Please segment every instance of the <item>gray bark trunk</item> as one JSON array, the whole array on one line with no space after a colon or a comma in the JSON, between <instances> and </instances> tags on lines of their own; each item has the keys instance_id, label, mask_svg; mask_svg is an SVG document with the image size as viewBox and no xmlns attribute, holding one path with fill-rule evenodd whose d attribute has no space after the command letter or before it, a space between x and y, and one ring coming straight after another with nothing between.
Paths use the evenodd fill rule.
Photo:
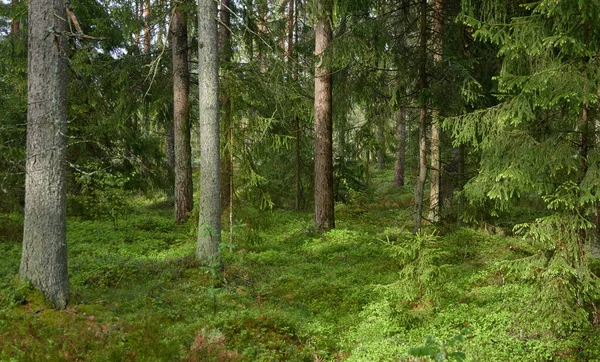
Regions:
<instances>
[{"instance_id":1,"label":"gray bark trunk","mask_svg":"<svg viewBox=\"0 0 600 362\"><path fill-rule=\"evenodd\" d=\"M186 15L177 4L173 14L170 34L172 50L173 84L174 98L174 143L175 165L175 222L180 223L186 220L193 207L193 190L191 156L191 138L189 114L189 100L190 78L188 64L188 46L187 23Z\"/></svg>"},{"instance_id":2,"label":"gray bark trunk","mask_svg":"<svg viewBox=\"0 0 600 362\"><path fill-rule=\"evenodd\" d=\"M406 116L405 111L402 106L398 111L396 115L396 120L398 148L396 156L396 160L394 172L394 186L398 188L404 186L405 167L406 153Z\"/></svg>"},{"instance_id":3,"label":"gray bark trunk","mask_svg":"<svg viewBox=\"0 0 600 362\"><path fill-rule=\"evenodd\" d=\"M421 99L419 123L419 171L415 187L414 199L415 203L415 208L413 232L417 233L421 227L423 203L424 188L427 172L427 124L426 120L427 112L427 105L425 99ZM426 69L427 43L427 0L421 0L420 39L420 55L419 80L422 93L428 88Z\"/></svg>"},{"instance_id":4,"label":"gray bark trunk","mask_svg":"<svg viewBox=\"0 0 600 362\"><path fill-rule=\"evenodd\" d=\"M65 308L69 299L69 282L67 269L66 220L66 182L65 178L66 136L67 123L66 119L67 39L57 33L66 30L66 11L64 2L60 0L29 0L29 20L27 148L24 221L23 248L20 269L21 277L28 280L59 309Z\"/></svg>"},{"instance_id":5,"label":"gray bark trunk","mask_svg":"<svg viewBox=\"0 0 600 362\"><path fill-rule=\"evenodd\" d=\"M384 122L383 118L377 113L376 133L377 141L377 169L382 171L385 167L385 141Z\"/></svg>"},{"instance_id":6,"label":"gray bark trunk","mask_svg":"<svg viewBox=\"0 0 600 362\"><path fill-rule=\"evenodd\" d=\"M332 79L330 67L323 62L323 54L330 44L332 40L331 18L332 14L332 0L319 0L318 5L318 20L316 25L315 48L315 55L320 58L315 65L315 99L314 103L315 111L315 190L314 194L315 200L315 210L314 220L316 230L327 230L335 227L334 216L333 173L332 120Z\"/></svg>"},{"instance_id":7,"label":"gray bark trunk","mask_svg":"<svg viewBox=\"0 0 600 362\"><path fill-rule=\"evenodd\" d=\"M206 265L221 265L221 259L219 251L219 243L221 242L220 207L220 139L218 100L219 95L218 78L218 39L216 18L217 14L217 3L213 0L198 0L198 60L199 102L201 151L200 170L200 207L198 241L195 255L197 260Z\"/></svg>"},{"instance_id":8,"label":"gray bark trunk","mask_svg":"<svg viewBox=\"0 0 600 362\"><path fill-rule=\"evenodd\" d=\"M440 170L441 166L440 159L440 139L439 110L435 110L431 127L431 160L430 195L430 205L429 218L432 222L436 223L440 221ZM442 42L443 20L443 0L434 0L434 7L433 31L434 35L434 51L433 58L435 67L441 65L443 46Z\"/></svg>"}]
</instances>

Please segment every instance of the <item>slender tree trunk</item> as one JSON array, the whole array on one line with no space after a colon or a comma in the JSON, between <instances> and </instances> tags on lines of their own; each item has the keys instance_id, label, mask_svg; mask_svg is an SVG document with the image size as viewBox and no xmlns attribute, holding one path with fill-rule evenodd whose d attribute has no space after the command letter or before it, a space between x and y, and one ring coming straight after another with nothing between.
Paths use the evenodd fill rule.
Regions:
<instances>
[{"instance_id":1,"label":"slender tree trunk","mask_svg":"<svg viewBox=\"0 0 600 362\"><path fill-rule=\"evenodd\" d=\"M144 12L144 50L145 54L150 52L151 40L151 29L150 24L151 18L150 20L151 14L151 4L150 0L143 0L141 1L145 1Z\"/></svg>"},{"instance_id":2,"label":"slender tree trunk","mask_svg":"<svg viewBox=\"0 0 600 362\"><path fill-rule=\"evenodd\" d=\"M430 186L430 203L429 218L432 222L436 223L440 221L440 172L441 168L440 157L440 139L439 110L434 110L433 115L433 121L431 125L431 163ZM442 54L443 48L442 44L443 18L443 0L434 0L434 17L433 21L434 51L433 57L434 63L434 67L438 67L442 60Z\"/></svg>"},{"instance_id":3,"label":"slender tree trunk","mask_svg":"<svg viewBox=\"0 0 600 362\"><path fill-rule=\"evenodd\" d=\"M396 127L398 144L398 148L396 158L394 173L394 186L398 188L404 186L405 167L406 151L406 116L404 107L400 107L396 114Z\"/></svg>"},{"instance_id":4,"label":"slender tree trunk","mask_svg":"<svg viewBox=\"0 0 600 362\"><path fill-rule=\"evenodd\" d=\"M20 273L21 277L28 280L59 309L65 308L69 299L69 282L67 269L66 220L66 173L65 164L67 140L66 102L67 94L67 39L57 34L66 30L66 13L65 2L58 0L29 0L28 77L27 148L23 245Z\"/></svg>"},{"instance_id":5,"label":"slender tree trunk","mask_svg":"<svg viewBox=\"0 0 600 362\"><path fill-rule=\"evenodd\" d=\"M221 163L221 203L222 207L227 207L229 214L229 240L231 245L233 242L233 219L234 181L233 158L234 135L232 107L229 86L227 82L227 78L225 75L221 92L221 104L223 108L223 123L228 145L223 149ZM228 64L231 60L231 55L232 51L231 44L231 37L230 4L230 0L221 0L219 12L220 16L219 37L219 55L221 63Z\"/></svg>"},{"instance_id":6,"label":"slender tree trunk","mask_svg":"<svg viewBox=\"0 0 600 362\"><path fill-rule=\"evenodd\" d=\"M135 0L134 16L137 22L141 21L143 10L143 1L145 0ZM134 44L138 47L139 47L140 37L140 32L137 31L137 26L134 35Z\"/></svg>"},{"instance_id":7,"label":"slender tree trunk","mask_svg":"<svg viewBox=\"0 0 600 362\"><path fill-rule=\"evenodd\" d=\"M377 152L377 169L382 171L385 167L385 143L384 122L382 118L378 113L376 122Z\"/></svg>"},{"instance_id":8,"label":"slender tree trunk","mask_svg":"<svg viewBox=\"0 0 600 362\"><path fill-rule=\"evenodd\" d=\"M295 209L300 210L302 206L302 195L301 172L301 139L300 118L295 114L293 122L293 126L295 141ZM287 31L288 41L287 59L290 72L292 73L294 82L298 82L298 66L294 64L294 60L296 59L294 51L294 32L296 24L296 11L295 0L289 0L288 9L288 27Z\"/></svg>"},{"instance_id":9,"label":"slender tree trunk","mask_svg":"<svg viewBox=\"0 0 600 362\"><path fill-rule=\"evenodd\" d=\"M174 198L175 192L174 188L175 182L175 167L174 124L174 120L168 120L166 125L165 136L165 150L167 166L168 188L167 194L167 198L169 203L174 202Z\"/></svg>"},{"instance_id":10,"label":"slender tree trunk","mask_svg":"<svg viewBox=\"0 0 600 362\"><path fill-rule=\"evenodd\" d=\"M317 9L318 17L315 34L315 54L319 59L315 66L315 185L315 211L314 220L316 230L327 230L335 227L334 214L333 181L332 112L332 78L330 66L324 63L324 53L332 41L332 31L331 26L333 5L331 0L319 0Z\"/></svg>"},{"instance_id":11,"label":"slender tree trunk","mask_svg":"<svg viewBox=\"0 0 600 362\"><path fill-rule=\"evenodd\" d=\"M20 32L20 28L21 24L20 25L20 20L15 18L12 18L11 21L11 34L14 36L18 36ZM16 8L19 3L19 0L12 0L11 3L13 9Z\"/></svg>"},{"instance_id":12,"label":"slender tree trunk","mask_svg":"<svg viewBox=\"0 0 600 362\"><path fill-rule=\"evenodd\" d=\"M415 186L415 192L414 196L415 202L415 208L413 232L417 233L421 227L422 217L424 186L427 174L427 144L426 140L427 136L427 104L424 93L428 86L426 70L427 52L427 0L421 0L420 42L420 57L419 80L421 91L419 125L419 170L417 180Z\"/></svg>"},{"instance_id":13,"label":"slender tree trunk","mask_svg":"<svg viewBox=\"0 0 600 362\"><path fill-rule=\"evenodd\" d=\"M221 265L221 259L218 246L221 241L220 209L220 145L218 67L218 39L216 18L217 14L217 3L213 0L198 0L198 69L201 152L200 169L200 209L198 235L198 242L195 255L197 260L204 264L211 265Z\"/></svg>"},{"instance_id":14,"label":"slender tree trunk","mask_svg":"<svg viewBox=\"0 0 600 362\"><path fill-rule=\"evenodd\" d=\"M178 3L175 7L171 21L171 29L170 34L171 38L172 56L174 103L174 139L175 161L175 222L180 223L186 220L193 207L193 189L191 155L191 135L189 113L189 101L190 79L188 64L188 49L187 16Z\"/></svg>"},{"instance_id":15,"label":"slender tree trunk","mask_svg":"<svg viewBox=\"0 0 600 362\"><path fill-rule=\"evenodd\" d=\"M220 100L223 111L222 129L227 136L223 149L221 161L221 204L223 208L230 207L231 191L232 185L230 181L233 175L233 166L230 162L232 155L232 119L230 99L228 86L225 80L221 89ZM219 12L220 16L219 37L219 57L221 63L226 64L230 62L231 58L231 43L230 20L230 0L221 0Z\"/></svg>"},{"instance_id":16,"label":"slender tree trunk","mask_svg":"<svg viewBox=\"0 0 600 362\"><path fill-rule=\"evenodd\" d=\"M430 183L430 206L428 218L434 223L439 222L440 218L440 129L438 120L439 112L434 110L433 115L433 121L431 125L431 138L430 143L431 160Z\"/></svg>"}]
</instances>

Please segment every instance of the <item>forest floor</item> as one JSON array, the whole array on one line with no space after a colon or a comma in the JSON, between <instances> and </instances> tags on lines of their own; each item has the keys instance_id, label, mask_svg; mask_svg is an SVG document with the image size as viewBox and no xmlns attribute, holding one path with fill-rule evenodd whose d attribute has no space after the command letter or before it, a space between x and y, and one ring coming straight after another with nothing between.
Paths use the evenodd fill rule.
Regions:
<instances>
[{"instance_id":1,"label":"forest floor","mask_svg":"<svg viewBox=\"0 0 600 362\"><path fill-rule=\"evenodd\" d=\"M55 311L29 287L15 282L20 257L22 220L18 214L0 215L0 361L338 361L415 361L437 356L437 360L497 361L600 360L600 332L591 326L558 333L540 327L536 314L534 285L507 272L503 264L526 255L519 238L468 228L426 226L420 236L412 236L412 188L393 189L390 171L375 174L371 190L353 195L349 202L336 205L336 229L320 235L313 233L311 212L262 211L238 205L233 245L223 245L224 271L201 267L194 263L195 224L174 225L171 210L164 201L132 198L126 212L117 218L88 219L74 216L68 219L68 252L72 302L67 310Z\"/></svg>"}]
</instances>

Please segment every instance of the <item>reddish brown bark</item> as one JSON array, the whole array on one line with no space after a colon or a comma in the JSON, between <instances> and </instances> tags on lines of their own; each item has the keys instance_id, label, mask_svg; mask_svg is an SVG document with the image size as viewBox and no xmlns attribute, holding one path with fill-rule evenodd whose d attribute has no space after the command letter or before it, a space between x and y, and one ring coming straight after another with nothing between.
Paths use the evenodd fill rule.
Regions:
<instances>
[{"instance_id":1,"label":"reddish brown bark","mask_svg":"<svg viewBox=\"0 0 600 362\"><path fill-rule=\"evenodd\" d=\"M179 223L185 221L193 206L193 191L191 157L191 145L189 111L190 76L188 65L188 40L186 15L179 5L175 5L170 34L171 38L173 75L174 109L174 136L175 170L175 221Z\"/></svg>"},{"instance_id":2,"label":"reddish brown bark","mask_svg":"<svg viewBox=\"0 0 600 362\"><path fill-rule=\"evenodd\" d=\"M333 174L332 123L332 77L330 67L324 60L324 53L331 43L332 39L331 23L332 19L332 0L320 0L317 7L318 19L315 32L315 54L318 58L315 68L315 98L314 102L315 112L315 183L314 187L315 209L314 221L316 230L327 230L335 227L334 217Z\"/></svg>"}]
</instances>

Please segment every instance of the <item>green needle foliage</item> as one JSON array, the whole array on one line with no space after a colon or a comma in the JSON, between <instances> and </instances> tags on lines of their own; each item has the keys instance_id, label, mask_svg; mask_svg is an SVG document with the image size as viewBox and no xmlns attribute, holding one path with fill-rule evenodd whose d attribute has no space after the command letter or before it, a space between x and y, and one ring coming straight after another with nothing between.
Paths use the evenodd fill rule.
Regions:
<instances>
[{"instance_id":1,"label":"green needle foliage","mask_svg":"<svg viewBox=\"0 0 600 362\"><path fill-rule=\"evenodd\" d=\"M536 197L546 206L548 216L539 218L535 222L520 224L515 228L531 246L531 256L511 264L510 270L536 283L539 292L531 297L539 301L539 318L545 326L557 330L586 324L595 319L599 288L597 277L589 268L589 244L596 242L598 206L600 199L598 191L598 148L593 115L597 114L600 71L598 59L600 24L600 4L596 1L540 1L528 3L487 0L479 2L464 1L460 19L474 30L474 38L496 45L503 66L495 79L498 83L498 105L448 120L444 125L452 131L457 143L468 144L481 153L479 172L465 187L465 194L471 205L492 206L492 212L506 211L520 199Z\"/></svg>"}]
</instances>

